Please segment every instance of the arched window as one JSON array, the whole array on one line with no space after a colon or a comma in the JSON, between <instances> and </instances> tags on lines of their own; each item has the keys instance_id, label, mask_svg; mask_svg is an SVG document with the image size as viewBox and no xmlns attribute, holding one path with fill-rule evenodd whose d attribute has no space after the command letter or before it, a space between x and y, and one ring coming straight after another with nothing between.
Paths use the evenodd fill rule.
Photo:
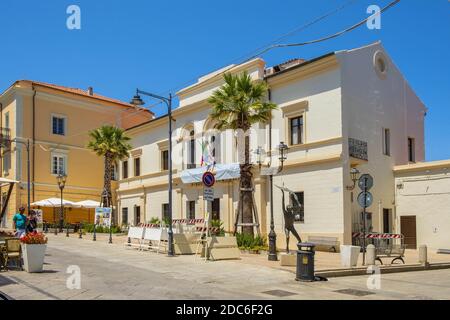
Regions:
<instances>
[{"instance_id":1,"label":"arched window","mask_svg":"<svg viewBox=\"0 0 450 320\"><path fill-rule=\"evenodd\" d=\"M189 145L188 155L188 159L187 168L190 169L191 169L196 167L195 156L195 134L194 130L191 130L189 136L189 141L188 145Z\"/></svg>"}]
</instances>

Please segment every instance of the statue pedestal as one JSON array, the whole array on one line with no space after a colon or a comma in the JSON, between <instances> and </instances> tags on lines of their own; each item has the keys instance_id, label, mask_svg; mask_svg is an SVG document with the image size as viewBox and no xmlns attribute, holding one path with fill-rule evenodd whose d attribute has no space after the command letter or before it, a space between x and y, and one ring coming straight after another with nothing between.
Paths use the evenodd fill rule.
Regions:
<instances>
[{"instance_id":1,"label":"statue pedestal","mask_svg":"<svg viewBox=\"0 0 450 320\"><path fill-rule=\"evenodd\" d=\"M280 256L280 265L283 266L296 266L297 262L297 254L292 252L293 253L286 254L288 253L281 253Z\"/></svg>"}]
</instances>

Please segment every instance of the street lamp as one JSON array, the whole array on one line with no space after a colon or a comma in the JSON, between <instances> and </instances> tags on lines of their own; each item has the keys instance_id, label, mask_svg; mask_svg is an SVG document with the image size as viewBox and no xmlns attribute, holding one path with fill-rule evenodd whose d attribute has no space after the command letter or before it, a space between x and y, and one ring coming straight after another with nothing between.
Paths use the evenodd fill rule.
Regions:
<instances>
[{"instance_id":1,"label":"street lamp","mask_svg":"<svg viewBox=\"0 0 450 320\"><path fill-rule=\"evenodd\" d=\"M169 203L168 208L169 221L168 240L168 256L174 256L173 238L172 219L172 95L169 93L169 97L165 97L150 93L137 89L136 90L136 94L129 103L136 106L140 106L144 105L144 101L141 99L140 94L148 96L162 101L166 104L168 111L169 132L168 133L169 137L168 164L169 164L168 173L169 186L168 191L168 199Z\"/></svg>"},{"instance_id":2,"label":"street lamp","mask_svg":"<svg viewBox=\"0 0 450 320\"><path fill-rule=\"evenodd\" d=\"M276 234L274 226L274 221L273 198L273 175L280 173L283 169L284 161L287 160L286 154L289 148L284 142L280 142L280 143L277 147L279 154L279 158L281 165L277 169L275 173L271 171L269 172L270 184L270 227L270 231L268 236L269 240L269 246L268 261L277 261L276 242ZM257 157L257 162L261 170L262 164L262 155L265 151L259 146L256 151ZM270 167L270 163L268 166Z\"/></svg>"},{"instance_id":3,"label":"street lamp","mask_svg":"<svg viewBox=\"0 0 450 320\"><path fill-rule=\"evenodd\" d=\"M63 200L63 190L65 186L67 178L68 177L64 174L58 174L57 179L58 186L60 190L60 213L60 217L59 226L60 232L62 232L63 226L63 219L64 219L63 215L64 211Z\"/></svg>"},{"instance_id":4,"label":"street lamp","mask_svg":"<svg viewBox=\"0 0 450 320\"><path fill-rule=\"evenodd\" d=\"M356 168L355 167L350 170L351 181L352 179L353 185L351 186L346 186L346 189L350 191L354 189L356 185L356 181L359 179L360 171Z\"/></svg>"}]
</instances>

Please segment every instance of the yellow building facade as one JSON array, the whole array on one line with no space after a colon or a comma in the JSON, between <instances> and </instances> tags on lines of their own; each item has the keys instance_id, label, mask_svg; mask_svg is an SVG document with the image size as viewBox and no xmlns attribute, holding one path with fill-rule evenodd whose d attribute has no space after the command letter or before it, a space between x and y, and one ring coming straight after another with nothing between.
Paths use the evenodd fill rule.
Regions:
<instances>
[{"instance_id":1,"label":"yellow building facade","mask_svg":"<svg viewBox=\"0 0 450 320\"><path fill-rule=\"evenodd\" d=\"M153 114L145 109L135 107L121 101L95 94L92 88L85 90L26 80L21 80L16 82L0 95L0 124L3 143L1 147L1 176L19 181L13 191L5 214L1 220L1 227L12 227L12 217L21 205L27 206L28 199L27 176L27 150L26 145L29 141L30 177L30 203L53 197L60 198L60 193L56 178L59 172L67 175L67 180L63 195L64 199L69 201L100 200L103 185L104 167L102 158L86 148L89 138L88 132L105 124L115 125L125 129L154 118ZM93 212L83 209L67 208L65 213L66 221L70 223L93 221ZM43 208L44 220L51 223L57 219L57 209ZM0 191L2 204L5 200L7 189Z\"/></svg>"}]
</instances>

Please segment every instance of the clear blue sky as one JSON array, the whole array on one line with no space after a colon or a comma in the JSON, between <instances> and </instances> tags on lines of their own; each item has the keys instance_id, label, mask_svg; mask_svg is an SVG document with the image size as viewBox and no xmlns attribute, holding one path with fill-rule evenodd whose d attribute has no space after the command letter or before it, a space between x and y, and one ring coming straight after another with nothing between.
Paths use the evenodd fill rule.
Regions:
<instances>
[{"instance_id":1,"label":"clear blue sky","mask_svg":"<svg viewBox=\"0 0 450 320\"><path fill-rule=\"evenodd\" d=\"M191 83L199 76L231 63L274 40L280 36L349 1L347 0L236 0L219 1L205 0L186 1L89 0L45 0L39 1L0 1L0 91L4 90L16 79L31 79L82 88L93 86L98 93L128 101L136 87L163 94ZM426 119L426 160L450 159L450 2L446 0L402 0L399 4L382 15L382 30L368 30L365 26L339 38L310 46L275 50L263 56L270 66L294 57L311 58L332 51L352 48L381 40L390 55L429 110ZM391 0L356 0L352 4L333 16L287 38L284 42L300 42L330 34L367 17L366 8L371 4L385 5ZM66 9L71 3L81 7L81 30L67 30L66 25Z\"/></svg>"}]
</instances>

